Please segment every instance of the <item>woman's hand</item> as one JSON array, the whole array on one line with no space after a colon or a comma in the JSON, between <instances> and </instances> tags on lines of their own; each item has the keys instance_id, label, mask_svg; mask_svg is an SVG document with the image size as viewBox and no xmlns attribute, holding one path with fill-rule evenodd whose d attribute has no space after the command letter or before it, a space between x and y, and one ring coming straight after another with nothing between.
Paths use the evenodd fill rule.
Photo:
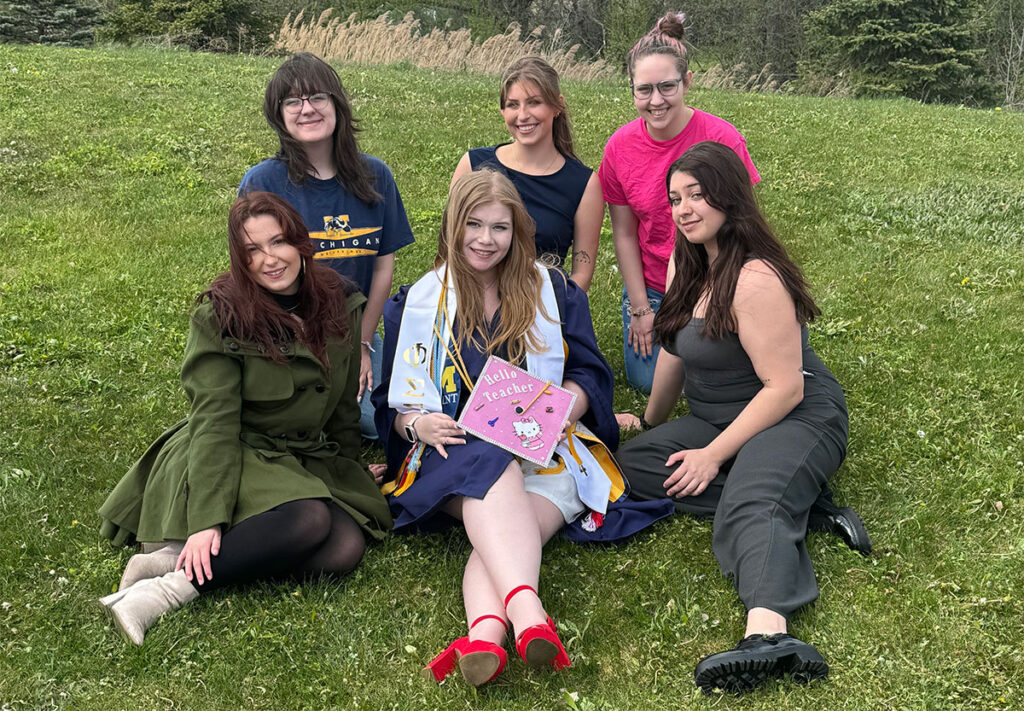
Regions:
<instances>
[{"instance_id":1,"label":"woman's hand","mask_svg":"<svg viewBox=\"0 0 1024 711\"><path fill-rule=\"evenodd\" d=\"M622 412L620 413L615 413L615 418L620 430L620 431L641 430L642 428L642 424L640 418L633 414L628 412Z\"/></svg>"},{"instance_id":2,"label":"woman's hand","mask_svg":"<svg viewBox=\"0 0 1024 711\"><path fill-rule=\"evenodd\" d=\"M650 357L652 350L652 336L653 332L654 312L638 316L631 316L629 328L629 344L637 354L644 358Z\"/></svg>"},{"instance_id":3,"label":"woman's hand","mask_svg":"<svg viewBox=\"0 0 1024 711\"><path fill-rule=\"evenodd\" d=\"M450 416L442 413L429 413L418 418L413 426L419 439L426 444L434 447L443 458L447 459L448 457L445 447L460 444L465 444L465 433Z\"/></svg>"},{"instance_id":4,"label":"woman's hand","mask_svg":"<svg viewBox=\"0 0 1024 711\"><path fill-rule=\"evenodd\" d=\"M666 480L663 485L667 490L667 495L679 498L686 496L696 496L703 492L709 484L717 475L722 462L705 448L700 449L682 450L671 455L667 460L665 466L670 466L682 462Z\"/></svg>"},{"instance_id":5,"label":"woman's hand","mask_svg":"<svg viewBox=\"0 0 1024 711\"><path fill-rule=\"evenodd\" d=\"M221 538L220 528L217 526L197 532L188 537L183 549L176 562L175 570L184 569L186 578L190 581L196 580L201 586L204 582L212 579L211 558L219 554Z\"/></svg>"},{"instance_id":6,"label":"woman's hand","mask_svg":"<svg viewBox=\"0 0 1024 711\"><path fill-rule=\"evenodd\" d=\"M575 394L576 398L572 408L568 415L566 423L559 437L559 442L566 441L569 427L574 427L589 408L589 397L585 390L577 383L570 378L565 378L562 383L563 388Z\"/></svg>"},{"instance_id":7,"label":"woman's hand","mask_svg":"<svg viewBox=\"0 0 1024 711\"><path fill-rule=\"evenodd\" d=\"M368 465L368 469L376 484L379 486L383 483L383 477L385 474L387 469L387 465L382 463L372 463Z\"/></svg>"},{"instance_id":8,"label":"woman's hand","mask_svg":"<svg viewBox=\"0 0 1024 711\"><path fill-rule=\"evenodd\" d=\"M570 429L576 427L577 421L573 419L568 419L565 424L560 433L558 442L561 443L567 441Z\"/></svg>"},{"instance_id":9,"label":"woman's hand","mask_svg":"<svg viewBox=\"0 0 1024 711\"><path fill-rule=\"evenodd\" d=\"M359 388L357 396L357 400L361 401L364 395L372 391L374 385L370 355L370 348L365 343L361 345L361 356L359 380Z\"/></svg>"}]
</instances>

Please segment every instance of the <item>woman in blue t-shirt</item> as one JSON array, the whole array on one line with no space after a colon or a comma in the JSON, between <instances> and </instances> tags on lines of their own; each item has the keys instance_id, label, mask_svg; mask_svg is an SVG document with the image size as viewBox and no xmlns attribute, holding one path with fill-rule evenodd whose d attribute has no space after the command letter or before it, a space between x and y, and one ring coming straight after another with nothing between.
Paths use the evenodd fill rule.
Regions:
<instances>
[{"instance_id":1,"label":"woman in blue t-shirt","mask_svg":"<svg viewBox=\"0 0 1024 711\"><path fill-rule=\"evenodd\" d=\"M485 165L505 174L516 187L530 215L536 224L537 255L552 255L562 265L571 248L572 256L570 278L584 290L588 290L593 277L604 208L600 185L596 174L576 157L567 109L559 87L558 73L540 57L525 57L512 64L502 78L499 105L513 142L494 146L472 149L462 156L452 178L452 184L465 173Z\"/></svg>"},{"instance_id":2,"label":"woman in blue t-shirt","mask_svg":"<svg viewBox=\"0 0 1024 711\"><path fill-rule=\"evenodd\" d=\"M362 347L359 394L362 409L361 428L364 437L377 439L369 393L380 378L381 338L376 334L384 305L391 291L395 251L414 241L397 186L387 165L377 158L359 152L355 134L359 130L338 74L329 64L311 53L298 53L279 67L265 89L264 117L277 134L281 145L277 154L248 170L239 187L239 195L255 189L280 194L301 214L314 247L315 258L354 282L367 299L360 332Z\"/></svg>"}]
</instances>

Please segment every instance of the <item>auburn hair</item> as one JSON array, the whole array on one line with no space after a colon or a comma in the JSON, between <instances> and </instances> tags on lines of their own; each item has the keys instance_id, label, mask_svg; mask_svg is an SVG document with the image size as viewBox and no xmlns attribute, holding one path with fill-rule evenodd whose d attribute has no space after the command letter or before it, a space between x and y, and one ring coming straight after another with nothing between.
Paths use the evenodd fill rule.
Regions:
<instances>
[{"instance_id":1,"label":"auburn hair","mask_svg":"<svg viewBox=\"0 0 1024 711\"><path fill-rule=\"evenodd\" d=\"M528 83L534 85L539 91L543 102L557 111L552 126L552 136L555 147L563 156L579 160L575 153L570 118L561 92L558 73L546 60L536 56L528 56L515 61L507 70L502 78L499 99L499 107L504 110L510 89L517 83Z\"/></svg>"},{"instance_id":2,"label":"auburn hair","mask_svg":"<svg viewBox=\"0 0 1024 711\"><path fill-rule=\"evenodd\" d=\"M282 102L292 96L307 96L321 92L330 95L335 111L336 121L332 139L332 157L338 182L364 203L375 204L383 199L376 189L375 177L359 150L355 134L360 131L338 74L328 63L313 54L304 52L296 54L279 67L266 87L263 109L265 119L278 135L280 147L275 157L286 164L290 181L300 185L312 171L312 166L301 143L288 133L282 113Z\"/></svg>"},{"instance_id":3,"label":"auburn hair","mask_svg":"<svg viewBox=\"0 0 1024 711\"><path fill-rule=\"evenodd\" d=\"M671 165L666 176L666 190L675 173L687 173L698 182L703 198L708 205L724 214L724 221L716 236L718 256L710 266L705 246L690 243L677 228L674 251L675 274L654 321L654 332L657 343L671 346L677 332L693 318L693 311L702 295L707 294L707 307L701 335L719 340L728 332L735 332L737 327L732 307L737 281L743 265L752 258L762 260L772 268L794 301L797 319L803 326L821 314L809 293L801 271L789 257L758 207L746 168L733 150L717 142L705 141L694 145Z\"/></svg>"},{"instance_id":4,"label":"auburn hair","mask_svg":"<svg viewBox=\"0 0 1024 711\"><path fill-rule=\"evenodd\" d=\"M517 190L507 177L489 168L483 168L462 175L453 185L443 214L437 252L434 262L435 269L446 265L453 279L458 305L455 322L459 344L472 346L489 355L506 347L509 360L514 363L522 362L528 352L539 353L544 345L533 329L538 308L544 318L554 322L557 315L548 314L541 303L542 278L538 270L534 237L535 223L528 213ZM500 322L494 334L488 334L483 302L483 290L463 250L467 223L473 211L492 202L509 207L512 215L512 239L507 253L497 267L498 289L501 302Z\"/></svg>"},{"instance_id":5,"label":"auburn hair","mask_svg":"<svg viewBox=\"0 0 1024 711\"><path fill-rule=\"evenodd\" d=\"M345 340L350 334L350 315L347 308L347 297L356 290L355 285L313 259L314 249L300 215L291 205L278 195L254 190L239 196L230 209L228 227L230 269L218 276L198 298L197 303L211 300L224 335L257 345L270 359L281 363L287 360L278 346L296 340L303 344L329 368L326 341L331 334ZM270 293L256 281L250 269L252 259L247 248L249 240L245 225L249 219L264 215L272 217L279 223L284 240L297 250L302 259L297 296L299 305L294 313L287 312Z\"/></svg>"}]
</instances>

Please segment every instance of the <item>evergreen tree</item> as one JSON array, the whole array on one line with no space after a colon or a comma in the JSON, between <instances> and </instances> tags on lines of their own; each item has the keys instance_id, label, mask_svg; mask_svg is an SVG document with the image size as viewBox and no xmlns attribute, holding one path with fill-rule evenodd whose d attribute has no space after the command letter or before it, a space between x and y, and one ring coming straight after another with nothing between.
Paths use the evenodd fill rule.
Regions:
<instances>
[{"instance_id":1,"label":"evergreen tree","mask_svg":"<svg viewBox=\"0 0 1024 711\"><path fill-rule=\"evenodd\" d=\"M902 95L922 101L961 101L971 98L987 99L991 91L982 81L981 59L985 51L976 47L968 25L972 10L971 4L948 0L839 0L808 15L805 21L807 44L802 74L842 76L850 84L855 94L871 96Z\"/></svg>"},{"instance_id":2,"label":"evergreen tree","mask_svg":"<svg viewBox=\"0 0 1024 711\"><path fill-rule=\"evenodd\" d=\"M92 43L96 27L100 24L100 10L95 4L73 0L34 0L30 2L0 1L0 42L34 43L67 46L84 46Z\"/></svg>"},{"instance_id":3,"label":"evergreen tree","mask_svg":"<svg viewBox=\"0 0 1024 711\"><path fill-rule=\"evenodd\" d=\"M164 36L174 43L197 49L228 50L244 49L255 39L261 44L281 19L268 13L262 0L118 0L116 8L104 17L105 24L100 34L101 39L127 43L149 36Z\"/></svg>"}]
</instances>

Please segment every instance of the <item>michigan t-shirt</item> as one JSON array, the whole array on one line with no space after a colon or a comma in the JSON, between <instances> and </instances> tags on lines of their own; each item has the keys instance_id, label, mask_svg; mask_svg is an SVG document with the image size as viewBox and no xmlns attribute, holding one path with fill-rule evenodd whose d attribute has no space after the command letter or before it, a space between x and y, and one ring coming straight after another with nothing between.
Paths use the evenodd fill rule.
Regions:
<instances>
[{"instance_id":1,"label":"michigan t-shirt","mask_svg":"<svg viewBox=\"0 0 1024 711\"><path fill-rule=\"evenodd\" d=\"M335 178L324 180L308 176L298 185L288 180L286 163L274 158L265 160L247 171L239 187L238 194L258 190L275 193L289 202L302 216L315 250L315 258L356 283L365 296L369 291L376 257L393 253L414 240L401 198L390 169L384 162L373 156L361 154L375 178L375 189L383 198L375 204L367 204L352 194Z\"/></svg>"}]
</instances>

